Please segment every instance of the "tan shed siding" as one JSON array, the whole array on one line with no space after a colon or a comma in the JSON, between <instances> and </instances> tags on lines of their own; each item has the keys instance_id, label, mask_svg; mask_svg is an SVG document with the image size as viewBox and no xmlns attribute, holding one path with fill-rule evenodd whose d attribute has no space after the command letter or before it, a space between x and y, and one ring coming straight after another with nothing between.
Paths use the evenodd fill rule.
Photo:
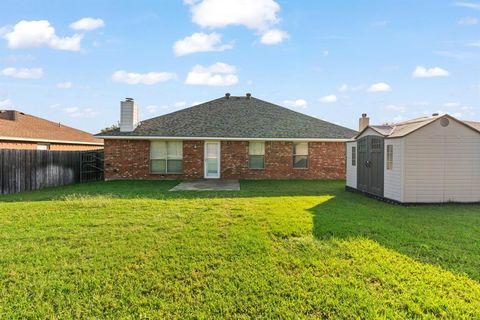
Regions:
<instances>
[{"instance_id":1,"label":"tan shed siding","mask_svg":"<svg viewBox=\"0 0 480 320\"><path fill-rule=\"evenodd\" d=\"M439 120L405 137L405 202L475 202L480 201L480 135L476 132L451 119L448 127L442 127Z\"/></svg>"},{"instance_id":2,"label":"tan shed siding","mask_svg":"<svg viewBox=\"0 0 480 320\"><path fill-rule=\"evenodd\" d=\"M353 188L357 188L357 168L356 166L352 166L352 147L357 147L357 142L347 142L346 145L346 185ZM358 150L356 150L357 154Z\"/></svg>"},{"instance_id":3,"label":"tan shed siding","mask_svg":"<svg viewBox=\"0 0 480 320\"><path fill-rule=\"evenodd\" d=\"M384 197L390 199L402 202L404 201L403 183L404 169L403 155L404 151L404 139L385 139L384 144L384 167ZM393 166L391 170L387 170L387 146L392 144L393 148Z\"/></svg>"}]
</instances>

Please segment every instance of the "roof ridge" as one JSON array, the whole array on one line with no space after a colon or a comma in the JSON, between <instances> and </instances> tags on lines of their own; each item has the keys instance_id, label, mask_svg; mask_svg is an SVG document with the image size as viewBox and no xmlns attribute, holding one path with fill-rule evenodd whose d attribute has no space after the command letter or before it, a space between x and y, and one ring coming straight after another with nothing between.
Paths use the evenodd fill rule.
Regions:
<instances>
[{"instance_id":1,"label":"roof ridge","mask_svg":"<svg viewBox=\"0 0 480 320\"><path fill-rule=\"evenodd\" d=\"M430 120L433 120L439 117L435 117L425 116L423 117L421 117L408 120L401 122L395 123L392 125L396 126L405 125L415 123L422 122Z\"/></svg>"},{"instance_id":2,"label":"roof ridge","mask_svg":"<svg viewBox=\"0 0 480 320\"><path fill-rule=\"evenodd\" d=\"M97 135L102 137L115 136L152 136L175 137L227 137L236 138L240 137L263 138L349 138L355 135L355 131L346 127L326 121L317 117L311 116L289 108L254 97L222 97L193 106L143 120L133 132L116 132L110 131Z\"/></svg>"}]
</instances>

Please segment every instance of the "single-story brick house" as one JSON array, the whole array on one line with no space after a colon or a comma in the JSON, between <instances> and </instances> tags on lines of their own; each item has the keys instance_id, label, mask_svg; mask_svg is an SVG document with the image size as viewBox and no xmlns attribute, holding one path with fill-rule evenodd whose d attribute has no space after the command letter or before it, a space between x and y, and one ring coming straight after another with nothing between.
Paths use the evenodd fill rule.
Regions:
<instances>
[{"instance_id":1,"label":"single-story brick house","mask_svg":"<svg viewBox=\"0 0 480 320\"><path fill-rule=\"evenodd\" d=\"M0 149L13 149L48 150L79 151L101 149L103 148L103 140L95 137L89 133L54 122L21 112L14 110L2 110L0 113Z\"/></svg>"},{"instance_id":2,"label":"single-story brick house","mask_svg":"<svg viewBox=\"0 0 480 320\"><path fill-rule=\"evenodd\" d=\"M135 101L129 98L121 102L120 128L96 135L105 140L105 179L202 179L206 178L221 179L345 179L345 142L355 136L356 131L309 116L247 95L242 97L226 94L224 97L168 114L138 122L138 107Z\"/></svg>"}]
</instances>

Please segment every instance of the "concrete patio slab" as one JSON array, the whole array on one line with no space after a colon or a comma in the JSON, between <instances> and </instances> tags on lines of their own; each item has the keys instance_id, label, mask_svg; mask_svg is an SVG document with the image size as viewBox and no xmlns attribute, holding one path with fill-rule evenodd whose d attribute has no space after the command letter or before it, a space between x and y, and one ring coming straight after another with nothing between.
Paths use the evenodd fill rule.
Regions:
<instances>
[{"instance_id":1,"label":"concrete patio slab","mask_svg":"<svg viewBox=\"0 0 480 320\"><path fill-rule=\"evenodd\" d=\"M186 181L182 182L173 188L168 191L240 191L240 185L238 180L196 180L194 181Z\"/></svg>"}]
</instances>

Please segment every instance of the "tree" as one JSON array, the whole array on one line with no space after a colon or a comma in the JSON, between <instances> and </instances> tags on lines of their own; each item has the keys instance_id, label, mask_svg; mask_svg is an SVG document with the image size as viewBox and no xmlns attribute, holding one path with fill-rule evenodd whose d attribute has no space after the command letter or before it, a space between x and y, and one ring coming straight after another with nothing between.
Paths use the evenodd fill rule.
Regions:
<instances>
[{"instance_id":1,"label":"tree","mask_svg":"<svg viewBox=\"0 0 480 320\"><path fill-rule=\"evenodd\" d=\"M101 133L104 133L114 131L118 131L120 127L119 124L120 126L119 122L117 122L113 124L112 125L101 130Z\"/></svg>"}]
</instances>

